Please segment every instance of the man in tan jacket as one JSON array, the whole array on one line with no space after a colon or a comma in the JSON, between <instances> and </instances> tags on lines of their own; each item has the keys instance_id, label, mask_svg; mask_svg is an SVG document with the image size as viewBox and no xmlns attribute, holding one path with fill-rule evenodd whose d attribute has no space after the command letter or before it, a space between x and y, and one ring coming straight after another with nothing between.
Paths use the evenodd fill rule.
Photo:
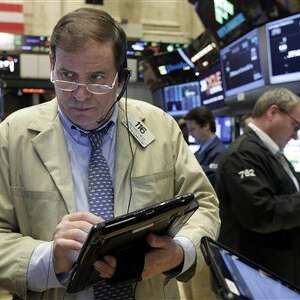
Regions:
<instances>
[{"instance_id":1,"label":"man in tan jacket","mask_svg":"<svg viewBox=\"0 0 300 300\"><path fill-rule=\"evenodd\" d=\"M199 209L173 239L165 236L150 235L147 240L152 251L146 252L142 279L127 299L179 299L176 280L186 281L192 277L196 268L203 264L203 259L199 251L200 238L205 235L215 238L219 227L218 202L215 193L193 155L189 150L175 121L159 109L140 101L120 99L129 77L126 68L126 36L118 24L104 11L92 9L79 9L63 17L55 26L51 39L51 78L55 88L57 98L47 103L21 110L8 117L0 126L0 287L10 291L16 299L106 299L104 295L94 296L93 287L71 295L65 293L66 284L73 264L92 226L104 220L102 216L90 211L88 169L91 146L88 137L89 133L108 126L102 141L102 152L107 164L113 185L113 215L117 216L186 193L194 193L199 203ZM106 278L113 276L118 261L112 256L96 263L95 267L101 277ZM165 273L173 273L173 277L165 287ZM147 130L140 131L141 126Z\"/></svg>"}]
</instances>

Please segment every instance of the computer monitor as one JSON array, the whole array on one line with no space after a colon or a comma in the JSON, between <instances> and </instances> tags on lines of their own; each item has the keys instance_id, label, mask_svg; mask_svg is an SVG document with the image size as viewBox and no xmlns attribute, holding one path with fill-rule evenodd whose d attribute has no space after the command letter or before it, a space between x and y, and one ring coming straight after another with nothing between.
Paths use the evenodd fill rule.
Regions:
<instances>
[{"instance_id":1,"label":"computer monitor","mask_svg":"<svg viewBox=\"0 0 300 300\"><path fill-rule=\"evenodd\" d=\"M299 152L300 154L300 141L298 138L297 140L291 139L285 147L284 150L284 154L289 161L293 166L296 172L300 173L300 157ZM299 137L300 131L299 129L298 133L298 137Z\"/></svg>"},{"instance_id":2,"label":"computer monitor","mask_svg":"<svg viewBox=\"0 0 300 300\"><path fill-rule=\"evenodd\" d=\"M230 144L232 141L234 126L233 118L229 116L219 116L215 118L216 128L216 134L224 144Z\"/></svg>"},{"instance_id":3,"label":"computer monitor","mask_svg":"<svg viewBox=\"0 0 300 300\"><path fill-rule=\"evenodd\" d=\"M273 84L283 83L300 80L300 43L299 45L300 38L300 14L297 14L275 21L266 24L266 29L267 47L269 67L269 73L270 83Z\"/></svg>"},{"instance_id":4,"label":"computer monitor","mask_svg":"<svg viewBox=\"0 0 300 300\"><path fill-rule=\"evenodd\" d=\"M260 34L258 29L254 29L232 43L220 50L221 61L222 65L225 93L226 97L232 96L254 89L261 87L266 83L264 78L260 55Z\"/></svg>"},{"instance_id":5,"label":"computer monitor","mask_svg":"<svg viewBox=\"0 0 300 300\"><path fill-rule=\"evenodd\" d=\"M187 51L183 48L179 48L175 50L175 51L157 54L147 58L145 58L144 65L146 65L149 70L144 72L145 83L151 81L153 85L160 87L183 83L187 82L191 82L197 80L197 78L194 66L189 57Z\"/></svg>"},{"instance_id":6,"label":"computer monitor","mask_svg":"<svg viewBox=\"0 0 300 300\"><path fill-rule=\"evenodd\" d=\"M173 116L178 117L186 115L188 112L190 110L201 105L200 98L200 86L198 81L194 81L196 82L192 82L167 86L163 88L164 106L164 110Z\"/></svg>"},{"instance_id":7,"label":"computer monitor","mask_svg":"<svg viewBox=\"0 0 300 300\"><path fill-rule=\"evenodd\" d=\"M0 53L0 78L7 79L18 79L20 76L20 59L19 55L15 54L10 54Z\"/></svg>"},{"instance_id":8,"label":"computer monitor","mask_svg":"<svg viewBox=\"0 0 300 300\"><path fill-rule=\"evenodd\" d=\"M206 106L210 109L214 109L222 107L225 105L224 100L224 91L223 87L221 67L220 62L213 65L205 70L201 71L199 76L200 80L200 86L201 104Z\"/></svg>"}]
</instances>

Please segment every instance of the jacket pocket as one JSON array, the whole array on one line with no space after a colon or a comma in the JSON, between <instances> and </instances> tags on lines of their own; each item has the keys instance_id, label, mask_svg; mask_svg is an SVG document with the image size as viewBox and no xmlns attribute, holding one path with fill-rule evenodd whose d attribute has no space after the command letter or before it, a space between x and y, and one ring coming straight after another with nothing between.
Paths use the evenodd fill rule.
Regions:
<instances>
[{"instance_id":1,"label":"jacket pocket","mask_svg":"<svg viewBox=\"0 0 300 300\"><path fill-rule=\"evenodd\" d=\"M133 198L137 200L134 202L134 209L138 209L144 207L163 201L170 199L174 194L174 170L173 169L149 175L137 177L132 178L133 188Z\"/></svg>"}]
</instances>

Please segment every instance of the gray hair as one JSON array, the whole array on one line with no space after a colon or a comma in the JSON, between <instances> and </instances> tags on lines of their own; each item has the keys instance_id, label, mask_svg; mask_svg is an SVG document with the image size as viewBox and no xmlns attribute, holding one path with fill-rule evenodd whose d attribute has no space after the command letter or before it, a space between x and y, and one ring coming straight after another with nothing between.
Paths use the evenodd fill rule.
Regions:
<instances>
[{"instance_id":1,"label":"gray hair","mask_svg":"<svg viewBox=\"0 0 300 300\"><path fill-rule=\"evenodd\" d=\"M285 88L275 88L266 92L261 96L260 96L255 105L252 112L252 117L255 118L261 117L268 109L271 105L275 105L279 107L281 109L287 112L290 112L296 105L300 103L300 98L295 94L289 90Z\"/></svg>"}]
</instances>

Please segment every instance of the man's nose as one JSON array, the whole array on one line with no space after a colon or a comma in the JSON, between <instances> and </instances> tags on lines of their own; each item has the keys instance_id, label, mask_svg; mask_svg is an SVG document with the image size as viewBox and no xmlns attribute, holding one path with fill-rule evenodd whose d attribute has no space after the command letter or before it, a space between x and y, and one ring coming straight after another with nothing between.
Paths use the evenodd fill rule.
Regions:
<instances>
[{"instance_id":1,"label":"man's nose","mask_svg":"<svg viewBox=\"0 0 300 300\"><path fill-rule=\"evenodd\" d=\"M78 85L77 89L73 91L73 94L76 99L76 100L80 101L84 101L89 98L90 98L91 94L87 89L86 85Z\"/></svg>"}]
</instances>

